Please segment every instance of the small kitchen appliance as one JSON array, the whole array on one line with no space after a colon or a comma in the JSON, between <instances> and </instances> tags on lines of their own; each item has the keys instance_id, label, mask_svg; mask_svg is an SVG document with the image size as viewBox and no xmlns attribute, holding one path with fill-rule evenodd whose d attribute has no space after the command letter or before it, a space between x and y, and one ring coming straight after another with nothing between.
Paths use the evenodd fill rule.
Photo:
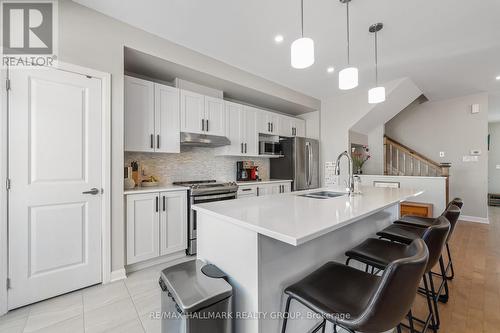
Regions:
<instances>
[{"instance_id":1,"label":"small kitchen appliance","mask_svg":"<svg viewBox=\"0 0 500 333\"><path fill-rule=\"evenodd\" d=\"M237 164L236 180L239 181L254 181L259 180L258 177L258 166L254 165L253 161L238 161Z\"/></svg>"},{"instance_id":2,"label":"small kitchen appliance","mask_svg":"<svg viewBox=\"0 0 500 333\"><path fill-rule=\"evenodd\" d=\"M259 154L262 155L282 155L282 148L280 142L266 141L260 141L259 144Z\"/></svg>"}]
</instances>

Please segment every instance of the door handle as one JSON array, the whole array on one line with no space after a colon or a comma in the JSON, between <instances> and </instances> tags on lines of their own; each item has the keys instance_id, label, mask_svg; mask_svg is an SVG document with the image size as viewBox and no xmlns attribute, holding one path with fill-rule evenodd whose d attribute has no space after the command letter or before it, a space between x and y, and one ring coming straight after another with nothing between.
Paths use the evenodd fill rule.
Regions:
<instances>
[{"instance_id":1,"label":"door handle","mask_svg":"<svg viewBox=\"0 0 500 333\"><path fill-rule=\"evenodd\" d=\"M154 135L152 134L150 134L150 148L152 148L153 150L154 146Z\"/></svg>"},{"instance_id":2,"label":"door handle","mask_svg":"<svg viewBox=\"0 0 500 333\"><path fill-rule=\"evenodd\" d=\"M209 121L207 118L206 123L206 130L208 133L209 129Z\"/></svg>"},{"instance_id":3,"label":"door handle","mask_svg":"<svg viewBox=\"0 0 500 333\"><path fill-rule=\"evenodd\" d=\"M99 189L95 188L90 189L89 191L85 191L81 193L83 194L88 194L95 195L99 194Z\"/></svg>"},{"instance_id":4,"label":"door handle","mask_svg":"<svg viewBox=\"0 0 500 333\"><path fill-rule=\"evenodd\" d=\"M260 193L259 188L258 186L256 190L257 190L257 195L258 197Z\"/></svg>"},{"instance_id":5,"label":"door handle","mask_svg":"<svg viewBox=\"0 0 500 333\"><path fill-rule=\"evenodd\" d=\"M159 199L157 195L155 199L156 212L160 211L159 210Z\"/></svg>"},{"instance_id":6,"label":"door handle","mask_svg":"<svg viewBox=\"0 0 500 333\"><path fill-rule=\"evenodd\" d=\"M163 206L163 211L166 211L166 197L164 196L162 196Z\"/></svg>"},{"instance_id":7,"label":"door handle","mask_svg":"<svg viewBox=\"0 0 500 333\"><path fill-rule=\"evenodd\" d=\"M247 153L247 143L244 143L244 153Z\"/></svg>"},{"instance_id":8,"label":"door handle","mask_svg":"<svg viewBox=\"0 0 500 333\"><path fill-rule=\"evenodd\" d=\"M157 147L159 150L160 146L160 136L158 133L157 138Z\"/></svg>"},{"instance_id":9,"label":"door handle","mask_svg":"<svg viewBox=\"0 0 500 333\"><path fill-rule=\"evenodd\" d=\"M201 119L202 131L205 131L205 123L204 119Z\"/></svg>"},{"instance_id":10,"label":"door handle","mask_svg":"<svg viewBox=\"0 0 500 333\"><path fill-rule=\"evenodd\" d=\"M273 123L271 121L271 132L273 132Z\"/></svg>"},{"instance_id":11,"label":"door handle","mask_svg":"<svg viewBox=\"0 0 500 333\"><path fill-rule=\"evenodd\" d=\"M245 152L244 151L244 145L245 144L241 143L241 153Z\"/></svg>"}]
</instances>

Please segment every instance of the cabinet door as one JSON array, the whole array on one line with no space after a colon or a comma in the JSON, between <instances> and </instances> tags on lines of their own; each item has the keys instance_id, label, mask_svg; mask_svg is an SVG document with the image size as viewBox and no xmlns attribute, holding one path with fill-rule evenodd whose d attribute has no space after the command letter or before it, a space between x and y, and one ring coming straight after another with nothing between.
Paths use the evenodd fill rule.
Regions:
<instances>
[{"instance_id":1,"label":"cabinet door","mask_svg":"<svg viewBox=\"0 0 500 333\"><path fill-rule=\"evenodd\" d=\"M127 212L126 216L127 220L127 242L126 246L127 250L127 264L131 264L153 258L159 256L159 193L148 193L146 194L137 194L127 195Z\"/></svg>"},{"instance_id":2,"label":"cabinet door","mask_svg":"<svg viewBox=\"0 0 500 333\"><path fill-rule=\"evenodd\" d=\"M290 117L288 117L282 116L280 120L279 129L279 135L282 136L289 137L293 136L294 130L293 132L294 123L294 119Z\"/></svg>"},{"instance_id":3,"label":"cabinet door","mask_svg":"<svg viewBox=\"0 0 500 333\"><path fill-rule=\"evenodd\" d=\"M154 83L132 77L125 76L124 84L125 118L124 120L125 124L125 151L154 152L154 146Z\"/></svg>"},{"instance_id":4,"label":"cabinet door","mask_svg":"<svg viewBox=\"0 0 500 333\"><path fill-rule=\"evenodd\" d=\"M296 118L295 120L294 118L294 125L295 129L294 132L294 136L301 137L306 137L306 127L305 120Z\"/></svg>"},{"instance_id":5,"label":"cabinet door","mask_svg":"<svg viewBox=\"0 0 500 333\"><path fill-rule=\"evenodd\" d=\"M222 99L205 96L205 117L206 121L205 128L206 133L214 135L225 136L225 121L224 102Z\"/></svg>"},{"instance_id":6,"label":"cabinet door","mask_svg":"<svg viewBox=\"0 0 500 333\"><path fill-rule=\"evenodd\" d=\"M205 114L205 101L203 95L188 91L184 90L180 91L181 100L180 104L181 110L180 114L181 118L181 131L185 132L201 134L204 132L205 124L204 126Z\"/></svg>"},{"instance_id":7,"label":"cabinet door","mask_svg":"<svg viewBox=\"0 0 500 333\"><path fill-rule=\"evenodd\" d=\"M243 154L244 150L243 130L242 111L242 105L230 102L225 102L225 110L226 114L225 117L226 125L225 136L231 141L231 145L229 147L225 147L225 151L230 154L234 154L236 155Z\"/></svg>"},{"instance_id":8,"label":"cabinet door","mask_svg":"<svg viewBox=\"0 0 500 333\"><path fill-rule=\"evenodd\" d=\"M282 189L281 185L283 184L277 184L273 183L268 185L269 186L269 190L270 194L277 194L282 193Z\"/></svg>"},{"instance_id":9,"label":"cabinet door","mask_svg":"<svg viewBox=\"0 0 500 333\"><path fill-rule=\"evenodd\" d=\"M282 184L283 188L283 193L287 193L291 192L291 183L289 182L284 183Z\"/></svg>"},{"instance_id":10,"label":"cabinet door","mask_svg":"<svg viewBox=\"0 0 500 333\"><path fill-rule=\"evenodd\" d=\"M242 118L242 126L244 129L244 150L245 154L250 155L254 155L254 156L259 154L258 149L258 145L259 137L257 127L257 110L253 108L247 107L243 107L242 115L241 120Z\"/></svg>"},{"instance_id":11,"label":"cabinet door","mask_svg":"<svg viewBox=\"0 0 500 333\"><path fill-rule=\"evenodd\" d=\"M271 134L275 135L279 135L280 128L280 124L282 116L272 112L269 112L269 115L268 115L270 123L271 123Z\"/></svg>"},{"instance_id":12,"label":"cabinet door","mask_svg":"<svg viewBox=\"0 0 500 333\"><path fill-rule=\"evenodd\" d=\"M160 192L160 207L161 205L160 222L160 255L164 255L184 250L187 248L187 195L186 191L177 191L175 192Z\"/></svg>"},{"instance_id":13,"label":"cabinet door","mask_svg":"<svg viewBox=\"0 0 500 333\"><path fill-rule=\"evenodd\" d=\"M257 117L258 125L257 125L259 134L260 133L267 134L272 134L271 129L271 121L270 112L259 110L258 113Z\"/></svg>"},{"instance_id":14,"label":"cabinet door","mask_svg":"<svg viewBox=\"0 0 500 333\"><path fill-rule=\"evenodd\" d=\"M155 84L155 152L172 153L180 153L180 107L179 103L180 97L179 89L159 84Z\"/></svg>"},{"instance_id":15,"label":"cabinet door","mask_svg":"<svg viewBox=\"0 0 500 333\"><path fill-rule=\"evenodd\" d=\"M239 198L248 197L252 197L257 196L257 185L240 185L238 188L237 197Z\"/></svg>"},{"instance_id":16,"label":"cabinet door","mask_svg":"<svg viewBox=\"0 0 500 333\"><path fill-rule=\"evenodd\" d=\"M273 189L272 188L269 184L262 184L257 187L257 196L264 196L272 194Z\"/></svg>"}]
</instances>

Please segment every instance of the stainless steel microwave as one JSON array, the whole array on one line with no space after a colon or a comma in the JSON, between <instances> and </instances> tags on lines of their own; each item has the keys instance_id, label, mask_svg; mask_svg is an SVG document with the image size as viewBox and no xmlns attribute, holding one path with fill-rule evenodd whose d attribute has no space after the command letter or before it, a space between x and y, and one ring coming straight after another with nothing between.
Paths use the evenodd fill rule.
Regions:
<instances>
[{"instance_id":1,"label":"stainless steel microwave","mask_svg":"<svg viewBox=\"0 0 500 333\"><path fill-rule=\"evenodd\" d=\"M277 142L265 141L260 141L259 144L259 154L262 155L282 155L281 143Z\"/></svg>"}]
</instances>

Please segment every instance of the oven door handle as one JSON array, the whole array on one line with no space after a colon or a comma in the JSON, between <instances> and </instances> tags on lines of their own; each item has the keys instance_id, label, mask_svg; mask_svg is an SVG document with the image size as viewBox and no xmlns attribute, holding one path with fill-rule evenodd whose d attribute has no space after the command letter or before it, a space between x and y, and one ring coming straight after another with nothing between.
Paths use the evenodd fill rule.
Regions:
<instances>
[{"instance_id":1,"label":"oven door handle","mask_svg":"<svg viewBox=\"0 0 500 333\"><path fill-rule=\"evenodd\" d=\"M193 204L196 204L196 201L200 200L215 199L219 199L231 197L235 197L236 198L237 193L235 192L230 192L232 193L219 194L213 195L195 196L191 199L193 200Z\"/></svg>"}]
</instances>

